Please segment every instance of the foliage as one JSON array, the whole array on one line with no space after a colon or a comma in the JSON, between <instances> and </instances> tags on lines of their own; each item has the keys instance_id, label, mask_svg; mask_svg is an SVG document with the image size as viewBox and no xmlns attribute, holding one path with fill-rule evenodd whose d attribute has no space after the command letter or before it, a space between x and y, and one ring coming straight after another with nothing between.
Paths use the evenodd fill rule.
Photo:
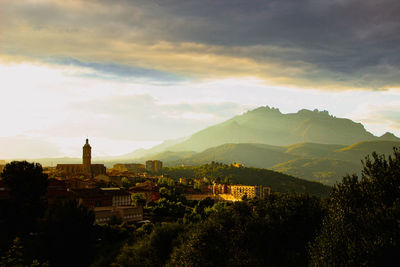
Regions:
<instances>
[{"instance_id":1,"label":"foliage","mask_svg":"<svg viewBox=\"0 0 400 267\"><path fill-rule=\"evenodd\" d=\"M272 193L265 199L245 199L239 202L216 202L209 198L196 202L189 202L184 199L181 186L173 180L185 173L188 178L199 179L206 176L222 183L227 178L234 182L238 179L258 183L263 180L270 184L277 183L276 188L287 186L287 191L295 191L300 187L296 180L292 185L280 175L272 179L265 170L230 166L214 162L200 167L167 168L173 178L163 177L160 181L160 200L146 207L147 214L151 215L151 222L137 227L125 224L115 225L93 225L93 213L72 200L48 206L44 217L35 212L36 227L31 228L29 235L21 234L2 253L0 266L36 266L49 264L53 266L250 266L388 266L397 264L400 259L400 150L394 149L393 156L385 157L375 153L365 159L361 180L356 175L344 177L342 182L334 187L328 199L322 200L318 197L302 193ZM9 172L28 177L34 173L29 165L21 164L28 167L23 171ZM3 211L11 210L10 202L0 202ZM2 216L2 235L8 229ZM142 200L138 194L137 201Z\"/></svg>"},{"instance_id":2,"label":"foliage","mask_svg":"<svg viewBox=\"0 0 400 267\"><path fill-rule=\"evenodd\" d=\"M134 205L144 207L146 204L146 198L143 193L135 193L131 195L132 203L133 201Z\"/></svg>"},{"instance_id":3,"label":"foliage","mask_svg":"<svg viewBox=\"0 0 400 267\"><path fill-rule=\"evenodd\" d=\"M289 266L293 265L300 266L307 266L306 244L311 241L315 233L319 228L323 214L322 206L319 198L302 195L286 195L274 194L267 200L257 200L250 202L237 202L230 206L215 209L204 222L195 224L182 238L181 246L176 248L171 257L170 266L272 266Z\"/></svg>"},{"instance_id":4,"label":"foliage","mask_svg":"<svg viewBox=\"0 0 400 267\"><path fill-rule=\"evenodd\" d=\"M18 237L13 240L13 244L12 245L5 255L1 257L0 264L0 266L8 267L9 266L23 266L24 264L23 251L23 246L22 246L20 238L19 239Z\"/></svg>"},{"instance_id":5,"label":"foliage","mask_svg":"<svg viewBox=\"0 0 400 267\"><path fill-rule=\"evenodd\" d=\"M253 185L258 185L269 186L274 192L280 192L307 193L324 197L328 195L330 188L319 183L302 180L288 175L265 169L251 168L244 167L238 168L233 166L215 162L214 162L196 167L176 167L164 168L164 172L176 179L180 177L193 178L199 179L205 177L210 177L210 179L219 183L227 183Z\"/></svg>"},{"instance_id":6,"label":"foliage","mask_svg":"<svg viewBox=\"0 0 400 267\"><path fill-rule=\"evenodd\" d=\"M127 179L129 178L123 177L121 179L122 186L126 189L129 189L130 185L130 181Z\"/></svg>"},{"instance_id":7,"label":"foliage","mask_svg":"<svg viewBox=\"0 0 400 267\"><path fill-rule=\"evenodd\" d=\"M394 149L394 154L386 159L385 156L374 153L365 159L361 181L356 175L344 177L342 182L335 186L330 196L328 216L324 220L322 230L311 247L310 254L311 261L314 266L327 265L337 266L341 265L356 266L362 265L375 266L390 266L400 261L400 171L400 153L399 149Z\"/></svg>"},{"instance_id":8,"label":"foliage","mask_svg":"<svg viewBox=\"0 0 400 267\"><path fill-rule=\"evenodd\" d=\"M116 256L120 253L120 249L128 242L133 242L137 238L136 227L133 225L122 224L120 225L95 225L95 256L92 258L96 259L89 265L94 266L110 266L115 260Z\"/></svg>"},{"instance_id":9,"label":"foliage","mask_svg":"<svg viewBox=\"0 0 400 267\"><path fill-rule=\"evenodd\" d=\"M157 201L155 205L151 207L148 207L148 210L152 211L154 214L154 220L157 221L174 221L178 218L183 218L184 215L186 211L186 207L184 206L182 202L177 202L171 201L165 198L162 198Z\"/></svg>"},{"instance_id":10,"label":"foliage","mask_svg":"<svg viewBox=\"0 0 400 267\"><path fill-rule=\"evenodd\" d=\"M26 161L14 161L7 164L2 173L2 177L4 182L10 191L9 194L10 195L8 207L12 207L3 212L4 219L7 221L7 230L13 233L26 235L27 234L35 229L37 219L42 216L45 209L45 194L47 189L48 181L47 175L42 172L42 166L37 163L29 163Z\"/></svg>"},{"instance_id":11,"label":"foliage","mask_svg":"<svg viewBox=\"0 0 400 267\"><path fill-rule=\"evenodd\" d=\"M162 223L154 228L150 235L143 238L133 245L125 245L116 259L116 262L111 266L163 266L170 254L173 247L175 247L178 235L184 230L183 226L177 223Z\"/></svg>"},{"instance_id":12,"label":"foliage","mask_svg":"<svg viewBox=\"0 0 400 267\"><path fill-rule=\"evenodd\" d=\"M39 237L43 245L43 257L49 260L50 264L54 266L64 266L87 265L91 262L94 248L94 213L75 201L66 201L49 206L43 221L40 226Z\"/></svg>"}]
</instances>

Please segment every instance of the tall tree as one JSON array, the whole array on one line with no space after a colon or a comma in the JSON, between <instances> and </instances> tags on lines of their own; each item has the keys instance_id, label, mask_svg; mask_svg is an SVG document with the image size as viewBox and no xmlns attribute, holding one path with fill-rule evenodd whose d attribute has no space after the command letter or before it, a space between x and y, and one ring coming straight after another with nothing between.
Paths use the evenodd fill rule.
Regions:
<instances>
[{"instance_id":1,"label":"tall tree","mask_svg":"<svg viewBox=\"0 0 400 267\"><path fill-rule=\"evenodd\" d=\"M42 254L43 260L48 260L52 266L89 266L92 259L94 246L95 242L94 237L94 227L93 225L95 217L93 211L89 210L85 207L81 205L75 200L58 203L49 206L39 228L39 238L41 239L43 248Z\"/></svg>"},{"instance_id":2,"label":"tall tree","mask_svg":"<svg viewBox=\"0 0 400 267\"><path fill-rule=\"evenodd\" d=\"M30 163L26 161L14 161L7 164L2 173L2 178L9 189L9 207L7 217L10 229L14 230L16 234L26 234L34 230L37 218L43 215L45 208L45 195L48 184L48 179L47 174L44 174L41 164Z\"/></svg>"},{"instance_id":3,"label":"tall tree","mask_svg":"<svg viewBox=\"0 0 400 267\"><path fill-rule=\"evenodd\" d=\"M344 177L342 182L335 186L330 196L328 214L325 219L320 233L311 247L310 254L312 266L389 266L398 265L400 261L400 150L394 147L394 154L386 159L385 156L374 153L363 162L364 166L361 179L354 175Z\"/></svg>"}]
</instances>

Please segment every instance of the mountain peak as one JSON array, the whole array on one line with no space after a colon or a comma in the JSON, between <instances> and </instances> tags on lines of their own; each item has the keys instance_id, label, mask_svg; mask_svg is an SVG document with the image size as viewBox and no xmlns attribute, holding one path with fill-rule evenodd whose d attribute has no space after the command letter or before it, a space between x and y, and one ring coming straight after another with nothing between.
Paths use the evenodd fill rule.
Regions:
<instances>
[{"instance_id":1,"label":"mountain peak","mask_svg":"<svg viewBox=\"0 0 400 267\"><path fill-rule=\"evenodd\" d=\"M281 114L280 110L278 108L270 107L267 105L266 107L262 106L258 108L249 111L247 112L253 114L260 113L272 113Z\"/></svg>"},{"instance_id":2,"label":"mountain peak","mask_svg":"<svg viewBox=\"0 0 400 267\"><path fill-rule=\"evenodd\" d=\"M400 141L400 138L396 137L393 133L389 132L386 132L386 133L379 137L379 139L383 140L394 141Z\"/></svg>"},{"instance_id":3,"label":"mountain peak","mask_svg":"<svg viewBox=\"0 0 400 267\"><path fill-rule=\"evenodd\" d=\"M297 112L298 115L315 116L331 117L329 116L331 116L327 110L319 111L318 109L314 109L313 111L306 109L302 109Z\"/></svg>"}]
</instances>

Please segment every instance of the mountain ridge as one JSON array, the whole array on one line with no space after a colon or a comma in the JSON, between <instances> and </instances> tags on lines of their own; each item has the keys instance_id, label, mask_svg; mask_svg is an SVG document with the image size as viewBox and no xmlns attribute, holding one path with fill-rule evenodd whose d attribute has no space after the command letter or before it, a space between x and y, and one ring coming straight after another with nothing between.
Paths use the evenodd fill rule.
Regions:
<instances>
[{"instance_id":1,"label":"mountain ridge","mask_svg":"<svg viewBox=\"0 0 400 267\"><path fill-rule=\"evenodd\" d=\"M231 118L219 124L214 125L197 132L182 142L178 143L166 148L166 150L175 151L193 151L200 152L208 148L213 147L227 143L254 143L275 145L282 146L303 143L339 144L348 145L363 141L383 140L400 141L400 139L391 133L386 133L380 137L374 135L366 130L362 124L346 118L340 118L330 115L328 111L310 110L304 109L300 110L296 113L289 113L285 114L281 113L279 109L267 106L257 108Z\"/></svg>"}]
</instances>

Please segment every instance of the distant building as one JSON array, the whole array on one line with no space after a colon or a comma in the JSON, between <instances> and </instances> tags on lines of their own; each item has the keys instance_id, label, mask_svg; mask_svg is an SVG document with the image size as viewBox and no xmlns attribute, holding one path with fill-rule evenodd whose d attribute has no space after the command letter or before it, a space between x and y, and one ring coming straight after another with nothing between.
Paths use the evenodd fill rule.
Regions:
<instances>
[{"instance_id":1,"label":"distant building","mask_svg":"<svg viewBox=\"0 0 400 267\"><path fill-rule=\"evenodd\" d=\"M145 171L146 169L144 164L132 163L126 163L122 164L115 164L112 168L121 172L129 172L140 173Z\"/></svg>"},{"instance_id":2,"label":"distant building","mask_svg":"<svg viewBox=\"0 0 400 267\"><path fill-rule=\"evenodd\" d=\"M244 164L234 162L232 165L234 167L239 168L244 167Z\"/></svg>"},{"instance_id":3,"label":"distant building","mask_svg":"<svg viewBox=\"0 0 400 267\"><path fill-rule=\"evenodd\" d=\"M95 175L94 180L99 182L101 181L107 183L111 182L111 178L107 175L103 174L101 174L96 176Z\"/></svg>"},{"instance_id":4,"label":"distant building","mask_svg":"<svg viewBox=\"0 0 400 267\"><path fill-rule=\"evenodd\" d=\"M124 222L130 222L139 221L143 220L143 208L141 207L129 206L131 207L115 207L109 206L107 207L96 207L93 209L95 216L95 223L100 224L105 223L109 223L112 219L114 217Z\"/></svg>"},{"instance_id":5,"label":"distant building","mask_svg":"<svg viewBox=\"0 0 400 267\"><path fill-rule=\"evenodd\" d=\"M194 192L189 192L187 189L185 196L187 200L201 200L209 197L215 200L220 201L241 201L244 195L249 199L257 197L258 198L263 199L270 194L270 188L263 186L231 185L216 184L211 185L206 185L202 186L201 190L201 194Z\"/></svg>"},{"instance_id":6,"label":"distant building","mask_svg":"<svg viewBox=\"0 0 400 267\"><path fill-rule=\"evenodd\" d=\"M231 185L230 187L231 193L234 197L236 199L240 199L244 196L246 195L249 199L256 197L256 186L235 185Z\"/></svg>"},{"instance_id":7,"label":"distant building","mask_svg":"<svg viewBox=\"0 0 400 267\"><path fill-rule=\"evenodd\" d=\"M124 222L143 221L143 209L139 206L132 206L131 194L126 190L118 188L93 188L91 189L71 189L70 191L74 198L78 200L82 205L94 211L95 217L95 222L100 224L103 223L109 223L114 217Z\"/></svg>"},{"instance_id":8,"label":"distant building","mask_svg":"<svg viewBox=\"0 0 400 267\"><path fill-rule=\"evenodd\" d=\"M64 174L68 176L77 175L83 175L83 176L92 178L93 177L102 174L106 174L106 167L102 164L91 164L91 147L89 144L88 139L86 139L86 143L83 147L82 164L57 164L56 170L59 171L63 172Z\"/></svg>"},{"instance_id":9,"label":"distant building","mask_svg":"<svg viewBox=\"0 0 400 267\"><path fill-rule=\"evenodd\" d=\"M96 188L96 186L97 186L95 181L91 179L83 179L75 177L73 177L65 180L68 188L73 189L87 189Z\"/></svg>"},{"instance_id":10,"label":"distant building","mask_svg":"<svg viewBox=\"0 0 400 267\"><path fill-rule=\"evenodd\" d=\"M266 197L266 196L270 194L270 189L269 187L261 186L256 186L236 185L231 185L230 188L230 194L232 194L233 195L235 199L241 199L245 194L249 199L257 197L262 199Z\"/></svg>"},{"instance_id":11,"label":"distant building","mask_svg":"<svg viewBox=\"0 0 400 267\"><path fill-rule=\"evenodd\" d=\"M212 191L214 195L217 194L227 194L229 193L229 189L228 185L224 184L216 184L212 185Z\"/></svg>"},{"instance_id":12,"label":"distant building","mask_svg":"<svg viewBox=\"0 0 400 267\"><path fill-rule=\"evenodd\" d=\"M161 172L163 164L162 165L162 161L156 160L149 160L147 161L146 162L146 170L150 171L151 172L156 173Z\"/></svg>"},{"instance_id":13,"label":"distant building","mask_svg":"<svg viewBox=\"0 0 400 267\"><path fill-rule=\"evenodd\" d=\"M46 193L46 197L49 203L58 202L56 201L64 200L68 199L70 195L68 191L66 181L62 180L52 179L50 179L47 189Z\"/></svg>"},{"instance_id":14,"label":"distant building","mask_svg":"<svg viewBox=\"0 0 400 267\"><path fill-rule=\"evenodd\" d=\"M70 189L70 191L73 195L75 199L76 199L85 206L89 208L102 207L106 207L110 206L114 207L121 206L130 206L132 203L131 198L131 194L127 191L123 189L117 188L92 188L88 189Z\"/></svg>"},{"instance_id":15,"label":"distant building","mask_svg":"<svg viewBox=\"0 0 400 267\"><path fill-rule=\"evenodd\" d=\"M150 202L154 201L154 202L160 199L159 187L153 182L149 180L148 180L144 182L136 185L135 187L132 187L129 189L131 193L139 193L143 195L146 200L146 204Z\"/></svg>"}]
</instances>

